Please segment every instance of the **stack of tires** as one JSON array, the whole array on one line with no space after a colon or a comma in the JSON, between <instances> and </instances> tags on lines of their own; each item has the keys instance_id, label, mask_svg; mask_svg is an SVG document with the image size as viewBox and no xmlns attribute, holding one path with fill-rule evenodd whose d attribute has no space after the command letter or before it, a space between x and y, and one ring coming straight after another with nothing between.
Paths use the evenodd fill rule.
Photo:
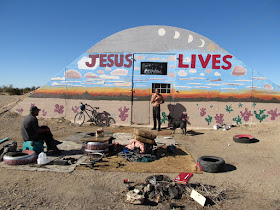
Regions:
<instances>
[{"instance_id":1,"label":"stack of tires","mask_svg":"<svg viewBox=\"0 0 280 210\"><path fill-rule=\"evenodd\" d=\"M157 136L151 132L140 129L134 129L134 139L135 139L145 144L149 144L154 145L156 144L155 140Z\"/></svg>"}]
</instances>

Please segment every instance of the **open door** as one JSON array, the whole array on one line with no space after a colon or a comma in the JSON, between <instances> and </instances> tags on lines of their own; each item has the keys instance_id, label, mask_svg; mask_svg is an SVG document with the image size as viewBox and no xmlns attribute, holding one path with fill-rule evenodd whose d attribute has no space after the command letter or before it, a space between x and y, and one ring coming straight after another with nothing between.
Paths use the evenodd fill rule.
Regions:
<instances>
[{"instance_id":1,"label":"open door","mask_svg":"<svg viewBox=\"0 0 280 210\"><path fill-rule=\"evenodd\" d=\"M162 110L167 110L167 104L171 102L171 89L173 85L175 78L176 57L175 54L163 53L138 53L133 55L133 78L132 80L133 84L132 111L132 124L139 125L149 125L152 121L152 108L150 103L151 97L155 89L158 88L165 98L167 103L163 105Z\"/></svg>"}]
</instances>

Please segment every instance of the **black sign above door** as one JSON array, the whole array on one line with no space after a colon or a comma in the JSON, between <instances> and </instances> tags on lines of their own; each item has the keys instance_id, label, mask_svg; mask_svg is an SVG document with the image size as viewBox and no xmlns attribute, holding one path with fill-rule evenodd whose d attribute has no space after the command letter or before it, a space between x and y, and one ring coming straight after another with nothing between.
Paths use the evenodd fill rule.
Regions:
<instances>
[{"instance_id":1,"label":"black sign above door","mask_svg":"<svg viewBox=\"0 0 280 210\"><path fill-rule=\"evenodd\" d=\"M167 63L153 62L141 62L141 74L150 75L167 75Z\"/></svg>"}]
</instances>

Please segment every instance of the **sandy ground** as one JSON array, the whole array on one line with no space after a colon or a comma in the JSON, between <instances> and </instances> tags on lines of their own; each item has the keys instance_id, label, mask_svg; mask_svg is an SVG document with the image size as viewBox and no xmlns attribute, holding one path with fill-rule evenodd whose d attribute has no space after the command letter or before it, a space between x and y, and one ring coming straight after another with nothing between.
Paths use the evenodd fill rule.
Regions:
<instances>
[{"instance_id":1,"label":"sandy ground","mask_svg":"<svg viewBox=\"0 0 280 210\"><path fill-rule=\"evenodd\" d=\"M280 168L280 158L279 123L273 124L244 125L226 130L200 130L194 129L185 136L181 135L179 131L174 136L178 143L189 151L195 160L202 155L212 155L222 157L228 165L228 171L221 173L212 173L194 174L190 182L212 185L227 192L227 199L219 205L215 205L206 208L215 209L280 209L280 184L279 180ZM170 209L169 202L160 203L156 206L144 205L133 205L125 202L123 191L125 187L123 183L124 179L143 182L151 174L118 172L102 172L94 170L76 170L71 173L39 172L0 169L1 176L0 183L0 209L7 209ZM14 113L7 111L26 96L8 96L0 95L0 139L7 137L12 141L18 141L18 148L22 148L22 140L20 134L20 124L23 118ZM40 125L49 125L56 139L62 140L75 132L93 132L98 128L88 125L78 127L63 119L39 119ZM242 144L234 142L232 137L237 134L251 134L260 141L252 144ZM203 209L196 201L182 200L173 202L178 202L187 209ZM132 128L109 127L104 132L132 132ZM170 173L166 175L173 179L179 174Z\"/></svg>"}]
</instances>

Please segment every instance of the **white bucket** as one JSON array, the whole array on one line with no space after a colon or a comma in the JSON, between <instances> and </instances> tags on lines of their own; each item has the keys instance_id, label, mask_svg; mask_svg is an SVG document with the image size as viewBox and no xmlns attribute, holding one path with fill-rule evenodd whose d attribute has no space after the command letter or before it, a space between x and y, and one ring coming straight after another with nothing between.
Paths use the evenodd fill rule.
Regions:
<instances>
[{"instance_id":1,"label":"white bucket","mask_svg":"<svg viewBox=\"0 0 280 210\"><path fill-rule=\"evenodd\" d=\"M48 157L47 157L46 153L42 152L38 155L37 164L46 164L50 162L52 160Z\"/></svg>"}]
</instances>

